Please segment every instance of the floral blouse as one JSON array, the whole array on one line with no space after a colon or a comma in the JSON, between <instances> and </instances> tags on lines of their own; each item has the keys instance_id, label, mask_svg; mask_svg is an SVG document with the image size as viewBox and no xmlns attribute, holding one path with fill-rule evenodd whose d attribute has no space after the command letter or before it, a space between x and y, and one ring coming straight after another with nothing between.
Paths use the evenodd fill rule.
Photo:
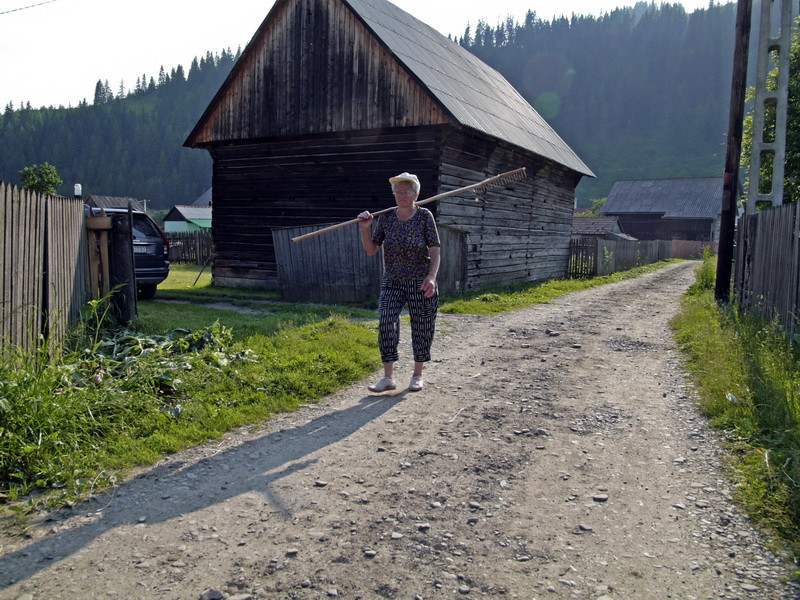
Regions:
<instances>
[{"instance_id":1,"label":"floral blouse","mask_svg":"<svg viewBox=\"0 0 800 600\"><path fill-rule=\"evenodd\" d=\"M388 279L424 279L428 273L430 261L428 247L441 246L438 233L433 215L427 208L417 207L414 214L408 221L400 221L396 215L396 210L379 216L372 237L373 243L384 248L384 276Z\"/></svg>"}]
</instances>

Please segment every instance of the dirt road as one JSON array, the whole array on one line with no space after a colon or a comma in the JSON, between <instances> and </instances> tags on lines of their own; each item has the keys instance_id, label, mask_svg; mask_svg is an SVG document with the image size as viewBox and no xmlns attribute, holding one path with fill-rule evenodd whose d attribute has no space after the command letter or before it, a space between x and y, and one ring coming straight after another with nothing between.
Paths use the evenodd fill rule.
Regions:
<instances>
[{"instance_id":1,"label":"dirt road","mask_svg":"<svg viewBox=\"0 0 800 600\"><path fill-rule=\"evenodd\" d=\"M0 599L130 598L195 600L199 598L376 599L492 598L551 599L784 599L800 597L799 589L783 582L787 567L765 549L760 536L732 502L730 485L721 470L718 444L692 406L692 395L667 325L693 276L694 264L684 263L641 278L567 296L556 303L493 318L442 315L424 391L370 397L364 382L260 428L238 429L223 440L170 458L106 494L40 525L27 540L3 538L0 565ZM396 368L405 383L410 376L410 362ZM406 361L410 352L406 335L401 353Z\"/></svg>"}]
</instances>

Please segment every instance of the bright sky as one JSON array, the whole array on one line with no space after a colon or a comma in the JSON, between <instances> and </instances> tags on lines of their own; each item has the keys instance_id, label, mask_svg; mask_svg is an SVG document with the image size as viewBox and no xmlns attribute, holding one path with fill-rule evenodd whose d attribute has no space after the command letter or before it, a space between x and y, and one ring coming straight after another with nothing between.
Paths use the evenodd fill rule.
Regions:
<instances>
[{"instance_id":1,"label":"bright sky","mask_svg":"<svg viewBox=\"0 0 800 600\"><path fill-rule=\"evenodd\" d=\"M92 104L96 82L108 80L112 93L117 94L122 80L128 90L143 73L156 79L161 65L168 72L180 63L187 72L194 57L203 57L208 50L217 55L223 48L244 48L273 5L273 0L72 0L0 0L0 111L11 101L16 109L28 100L33 107L75 105L83 99ZM461 36L469 23L473 29L480 19L493 27L510 15L520 23L530 9L545 21L563 15L599 15L620 6L632 6L636 0L393 0L394 4L446 35ZM708 6L708 0L682 0L687 12Z\"/></svg>"}]
</instances>

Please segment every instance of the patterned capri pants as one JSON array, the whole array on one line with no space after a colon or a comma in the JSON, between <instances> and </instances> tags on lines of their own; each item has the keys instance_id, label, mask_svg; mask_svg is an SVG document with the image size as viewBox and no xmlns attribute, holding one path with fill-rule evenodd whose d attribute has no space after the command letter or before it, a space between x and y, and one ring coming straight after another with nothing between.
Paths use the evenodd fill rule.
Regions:
<instances>
[{"instance_id":1,"label":"patterned capri pants","mask_svg":"<svg viewBox=\"0 0 800 600\"><path fill-rule=\"evenodd\" d=\"M430 352L434 336L438 304L438 293L428 299L420 289L423 280L393 280L383 279L381 286L379 305L379 347L383 363L396 362L398 359L398 345L400 337L400 315L404 305L408 304L410 320L413 353L415 362L427 362L431 360Z\"/></svg>"}]
</instances>

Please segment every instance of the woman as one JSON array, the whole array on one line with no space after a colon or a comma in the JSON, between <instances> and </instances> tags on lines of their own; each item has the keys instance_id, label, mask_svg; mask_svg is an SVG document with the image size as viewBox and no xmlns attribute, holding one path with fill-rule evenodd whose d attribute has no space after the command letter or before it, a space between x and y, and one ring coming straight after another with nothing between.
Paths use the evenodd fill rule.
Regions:
<instances>
[{"instance_id":1,"label":"woman","mask_svg":"<svg viewBox=\"0 0 800 600\"><path fill-rule=\"evenodd\" d=\"M404 305L408 303L414 359L414 370L409 387L409 391L420 391L423 386L423 368L425 363L431 360L430 350L433 341L438 303L438 293L436 279L440 262L440 241L432 213L425 208L414 205L420 193L420 183L416 175L405 172L389 179L398 208L379 217L374 231L370 237L373 216L368 210L359 214L362 243L367 254L372 256L384 247L384 276L381 286L379 305L379 346L384 367L384 377L368 389L373 392L383 392L397 388L393 375L394 363L398 360L399 318Z\"/></svg>"}]
</instances>

